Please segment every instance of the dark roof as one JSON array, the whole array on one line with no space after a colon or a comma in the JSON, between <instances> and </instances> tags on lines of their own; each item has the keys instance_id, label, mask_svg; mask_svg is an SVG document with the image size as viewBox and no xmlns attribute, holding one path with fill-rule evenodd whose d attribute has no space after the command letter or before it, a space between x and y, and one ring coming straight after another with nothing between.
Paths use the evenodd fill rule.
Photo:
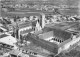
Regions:
<instances>
[{"instance_id":1,"label":"dark roof","mask_svg":"<svg viewBox=\"0 0 80 57\"><path fill-rule=\"evenodd\" d=\"M45 33L51 31L53 31L53 36L58 39L61 40L65 41L66 40L72 37L72 33L68 32L64 30L58 29L60 28L56 28L44 27L48 29L43 29L43 33L44 31Z\"/></svg>"},{"instance_id":2,"label":"dark roof","mask_svg":"<svg viewBox=\"0 0 80 57\"><path fill-rule=\"evenodd\" d=\"M71 38L73 33L70 31L68 31L68 29L78 27L75 25L78 25L78 22L63 22L65 23L54 24L56 23L48 25L44 28L49 28L47 29L53 31L53 35L57 38L64 41L70 38Z\"/></svg>"},{"instance_id":3,"label":"dark roof","mask_svg":"<svg viewBox=\"0 0 80 57\"><path fill-rule=\"evenodd\" d=\"M32 13L20 12L11 12L5 13L5 11L2 15L3 17L7 17L5 16L12 18L16 16L22 17L33 16L40 16L40 14L36 13Z\"/></svg>"},{"instance_id":4,"label":"dark roof","mask_svg":"<svg viewBox=\"0 0 80 57\"><path fill-rule=\"evenodd\" d=\"M0 34L0 38L7 37L9 35L3 34L1 36Z\"/></svg>"},{"instance_id":5,"label":"dark roof","mask_svg":"<svg viewBox=\"0 0 80 57\"><path fill-rule=\"evenodd\" d=\"M3 32L2 28L1 30L0 28L0 32Z\"/></svg>"},{"instance_id":6,"label":"dark roof","mask_svg":"<svg viewBox=\"0 0 80 57\"><path fill-rule=\"evenodd\" d=\"M30 40L31 41L38 46L39 46L55 54L59 53L58 52L58 45L54 43L49 42L39 38L38 36L33 34L29 33L27 36L26 40Z\"/></svg>"},{"instance_id":7,"label":"dark roof","mask_svg":"<svg viewBox=\"0 0 80 57\"><path fill-rule=\"evenodd\" d=\"M67 40L72 37L72 34L66 31L58 29L53 29L53 34L55 37L64 41Z\"/></svg>"}]
</instances>

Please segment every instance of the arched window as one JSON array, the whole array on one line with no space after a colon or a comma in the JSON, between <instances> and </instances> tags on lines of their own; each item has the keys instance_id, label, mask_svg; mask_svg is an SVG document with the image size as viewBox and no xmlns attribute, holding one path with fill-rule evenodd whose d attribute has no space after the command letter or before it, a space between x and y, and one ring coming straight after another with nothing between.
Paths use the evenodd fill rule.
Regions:
<instances>
[{"instance_id":1,"label":"arched window","mask_svg":"<svg viewBox=\"0 0 80 57\"><path fill-rule=\"evenodd\" d=\"M58 41L59 42L60 42L59 38Z\"/></svg>"},{"instance_id":2,"label":"arched window","mask_svg":"<svg viewBox=\"0 0 80 57\"><path fill-rule=\"evenodd\" d=\"M60 44L62 42L60 39Z\"/></svg>"},{"instance_id":3,"label":"arched window","mask_svg":"<svg viewBox=\"0 0 80 57\"><path fill-rule=\"evenodd\" d=\"M58 41L58 39L56 39L54 40Z\"/></svg>"}]
</instances>

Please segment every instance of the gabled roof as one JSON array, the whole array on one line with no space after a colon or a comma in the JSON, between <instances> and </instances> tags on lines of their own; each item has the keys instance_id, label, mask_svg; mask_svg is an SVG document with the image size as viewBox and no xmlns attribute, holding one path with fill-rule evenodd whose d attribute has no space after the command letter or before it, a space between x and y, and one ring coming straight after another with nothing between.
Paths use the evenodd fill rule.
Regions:
<instances>
[{"instance_id":1,"label":"gabled roof","mask_svg":"<svg viewBox=\"0 0 80 57\"><path fill-rule=\"evenodd\" d=\"M33 25L29 22L24 22L26 23L20 23L18 24L19 28L22 28L27 27Z\"/></svg>"}]
</instances>

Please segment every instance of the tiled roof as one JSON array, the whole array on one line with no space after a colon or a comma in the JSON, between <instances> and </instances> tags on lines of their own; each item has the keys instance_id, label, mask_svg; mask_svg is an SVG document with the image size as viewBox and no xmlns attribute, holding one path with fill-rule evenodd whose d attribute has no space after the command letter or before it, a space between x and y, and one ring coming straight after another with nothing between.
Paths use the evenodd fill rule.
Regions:
<instances>
[{"instance_id":1,"label":"tiled roof","mask_svg":"<svg viewBox=\"0 0 80 57\"><path fill-rule=\"evenodd\" d=\"M53 29L53 34L55 37L64 41L67 40L72 37L72 34L68 32L58 29Z\"/></svg>"},{"instance_id":2,"label":"tiled roof","mask_svg":"<svg viewBox=\"0 0 80 57\"><path fill-rule=\"evenodd\" d=\"M32 34L28 34L27 39L25 40L30 40L31 41L38 46L39 46L49 51L54 53L55 55L58 51L58 45L54 43L49 42L39 38L38 36Z\"/></svg>"}]
</instances>

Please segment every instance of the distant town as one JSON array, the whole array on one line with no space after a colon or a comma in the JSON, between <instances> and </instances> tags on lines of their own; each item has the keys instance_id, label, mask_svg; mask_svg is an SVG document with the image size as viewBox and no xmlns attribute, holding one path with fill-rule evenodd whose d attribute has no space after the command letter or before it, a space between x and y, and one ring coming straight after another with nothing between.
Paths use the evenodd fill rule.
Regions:
<instances>
[{"instance_id":1,"label":"distant town","mask_svg":"<svg viewBox=\"0 0 80 57\"><path fill-rule=\"evenodd\" d=\"M45 0L0 0L0 57L80 57L80 13L79 0L78 1L70 0L71 1L65 0L66 1L59 0L61 1L55 0L49 0L51 1Z\"/></svg>"}]
</instances>

